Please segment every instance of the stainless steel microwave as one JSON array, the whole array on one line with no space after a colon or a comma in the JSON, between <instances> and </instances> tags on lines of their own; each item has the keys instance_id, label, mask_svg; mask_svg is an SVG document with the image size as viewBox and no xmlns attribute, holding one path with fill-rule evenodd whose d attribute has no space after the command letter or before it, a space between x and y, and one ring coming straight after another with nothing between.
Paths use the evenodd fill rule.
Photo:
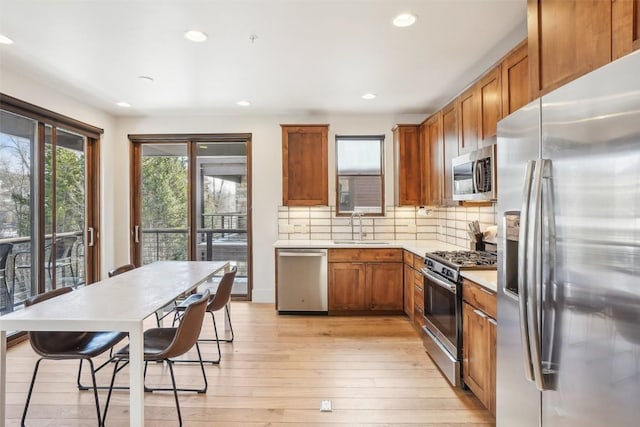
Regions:
<instances>
[{"instance_id":1,"label":"stainless steel microwave","mask_svg":"<svg viewBox=\"0 0 640 427\"><path fill-rule=\"evenodd\" d=\"M495 163L496 153L496 144L491 145L455 158L452 161L452 191L454 200L490 201L496 199Z\"/></svg>"}]
</instances>

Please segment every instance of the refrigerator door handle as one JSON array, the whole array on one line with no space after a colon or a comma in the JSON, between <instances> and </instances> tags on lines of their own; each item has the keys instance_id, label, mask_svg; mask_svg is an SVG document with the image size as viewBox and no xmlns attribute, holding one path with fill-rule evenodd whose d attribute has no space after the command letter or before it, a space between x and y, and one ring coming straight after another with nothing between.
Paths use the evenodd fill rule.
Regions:
<instances>
[{"instance_id":1,"label":"refrigerator door handle","mask_svg":"<svg viewBox=\"0 0 640 427\"><path fill-rule=\"evenodd\" d=\"M527 259L529 219L533 173L535 168L535 161L532 160L527 162L523 192L518 241L518 292L520 327L521 340L524 359L524 368L526 380L534 381L530 349L530 337L529 333L527 309L528 295L528 282Z\"/></svg>"},{"instance_id":2,"label":"refrigerator door handle","mask_svg":"<svg viewBox=\"0 0 640 427\"><path fill-rule=\"evenodd\" d=\"M530 214L533 218L528 225L529 230L528 233L529 240L527 243L528 248L527 267L529 291L527 297L527 316L530 339L529 344L535 384L540 391L544 390L544 384L542 370L541 343L540 337L539 316L540 307L539 305L540 287L541 276L538 270L539 258L539 254L541 250L541 228L542 194L543 180L545 168L547 164L547 159L538 159L536 163L533 180L531 197Z\"/></svg>"}]
</instances>

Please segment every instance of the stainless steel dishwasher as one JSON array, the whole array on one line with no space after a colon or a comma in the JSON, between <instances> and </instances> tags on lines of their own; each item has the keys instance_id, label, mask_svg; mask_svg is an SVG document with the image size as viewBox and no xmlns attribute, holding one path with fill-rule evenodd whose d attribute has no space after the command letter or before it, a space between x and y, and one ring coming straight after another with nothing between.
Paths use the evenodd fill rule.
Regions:
<instances>
[{"instance_id":1,"label":"stainless steel dishwasher","mask_svg":"<svg viewBox=\"0 0 640 427\"><path fill-rule=\"evenodd\" d=\"M310 313L327 313L328 309L327 273L328 265L326 249L290 249L277 249L277 307L278 313L285 314Z\"/></svg>"}]
</instances>

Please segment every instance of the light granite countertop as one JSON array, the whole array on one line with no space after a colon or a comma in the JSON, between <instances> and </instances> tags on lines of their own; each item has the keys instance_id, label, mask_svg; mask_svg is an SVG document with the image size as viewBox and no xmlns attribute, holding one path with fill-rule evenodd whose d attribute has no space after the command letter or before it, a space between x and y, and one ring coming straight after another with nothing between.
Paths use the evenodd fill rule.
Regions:
<instances>
[{"instance_id":1,"label":"light granite countertop","mask_svg":"<svg viewBox=\"0 0 640 427\"><path fill-rule=\"evenodd\" d=\"M462 270L460 273L463 277L476 283L496 293L497 293L497 270Z\"/></svg>"},{"instance_id":2,"label":"light granite countertop","mask_svg":"<svg viewBox=\"0 0 640 427\"><path fill-rule=\"evenodd\" d=\"M379 241L370 240L356 241L341 241L319 240L277 240L273 246L278 249L309 248L403 248L422 257L424 257L427 252L451 250L457 250L468 249L436 240L401 240Z\"/></svg>"}]
</instances>

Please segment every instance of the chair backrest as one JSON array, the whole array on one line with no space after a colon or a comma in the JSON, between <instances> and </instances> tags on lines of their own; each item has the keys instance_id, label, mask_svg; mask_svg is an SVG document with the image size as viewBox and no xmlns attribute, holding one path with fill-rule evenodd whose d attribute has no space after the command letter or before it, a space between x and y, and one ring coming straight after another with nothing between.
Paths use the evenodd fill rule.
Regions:
<instances>
[{"instance_id":1,"label":"chair backrest","mask_svg":"<svg viewBox=\"0 0 640 427\"><path fill-rule=\"evenodd\" d=\"M117 275L124 273L131 270L135 269L135 266L132 264L126 264L121 266L120 266L108 272L108 277L110 278Z\"/></svg>"},{"instance_id":2,"label":"chair backrest","mask_svg":"<svg viewBox=\"0 0 640 427\"><path fill-rule=\"evenodd\" d=\"M179 356L190 350L195 344L200 334L210 294L209 289L203 293L201 298L191 304L187 307L175 334L173 341L158 357L167 358L171 358Z\"/></svg>"},{"instance_id":3,"label":"chair backrest","mask_svg":"<svg viewBox=\"0 0 640 427\"><path fill-rule=\"evenodd\" d=\"M237 271L237 267L235 265L231 270L225 273L221 279L215 294L210 302L207 307L207 311L217 311L221 309L230 301L231 295L233 285Z\"/></svg>"},{"instance_id":4,"label":"chair backrest","mask_svg":"<svg viewBox=\"0 0 640 427\"><path fill-rule=\"evenodd\" d=\"M57 353L61 349L66 349L70 347L70 343L80 343L87 334L87 332L66 332L32 331L28 333L31 346L35 352L42 356L46 356L53 353ZM62 287L28 298L25 302L25 307L31 306L72 291L73 289L69 287Z\"/></svg>"},{"instance_id":5,"label":"chair backrest","mask_svg":"<svg viewBox=\"0 0 640 427\"><path fill-rule=\"evenodd\" d=\"M8 257L12 250L13 246L13 244L9 243L4 243L0 244L0 271L2 271L1 276L4 271L6 269L6 265Z\"/></svg>"},{"instance_id":6,"label":"chair backrest","mask_svg":"<svg viewBox=\"0 0 640 427\"><path fill-rule=\"evenodd\" d=\"M73 247L77 240L77 237L73 236L69 236L67 237L63 237L56 239L55 256L55 260L60 260L70 258Z\"/></svg>"}]
</instances>

